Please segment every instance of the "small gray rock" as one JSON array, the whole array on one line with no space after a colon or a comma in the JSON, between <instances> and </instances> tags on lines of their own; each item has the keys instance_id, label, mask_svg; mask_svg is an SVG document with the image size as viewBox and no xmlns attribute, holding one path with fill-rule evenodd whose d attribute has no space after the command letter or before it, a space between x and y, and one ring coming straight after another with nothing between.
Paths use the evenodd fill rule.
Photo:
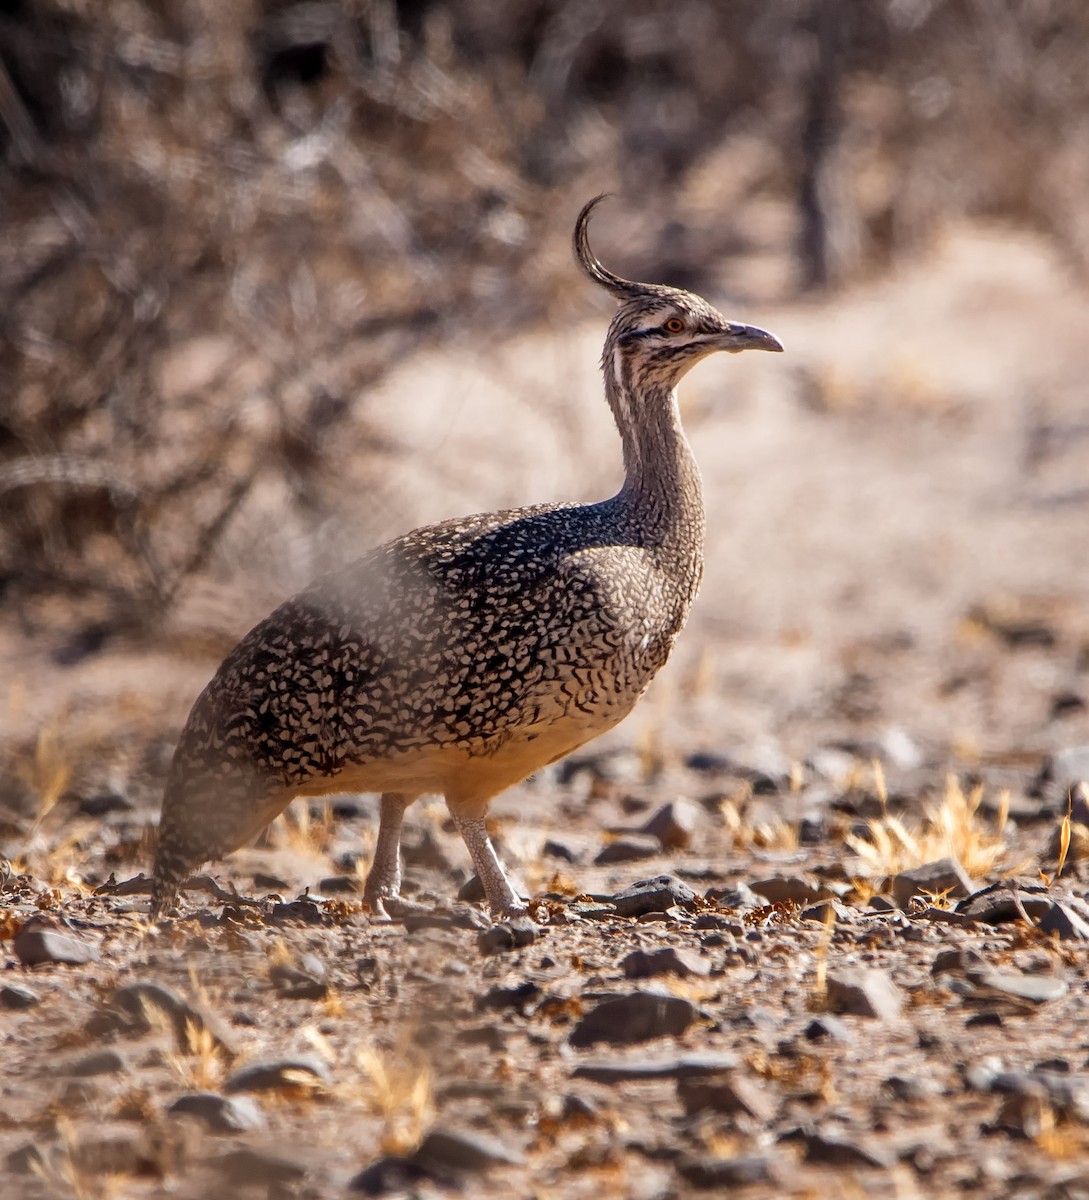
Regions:
<instances>
[{"instance_id":1,"label":"small gray rock","mask_svg":"<svg viewBox=\"0 0 1089 1200\"><path fill-rule=\"evenodd\" d=\"M676 1168L679 1175L687 1182L698 1188L740 1188L762 1183L774 1183L772 1167L774 1162L769 1156L747 1155L730 1158L720 1158L711 1156L685 1157L678 1161Z\"/></svg>"},{"instance_id":2,"label":"small gray rock","mask_svg":"<svg viewBox=\"0 0 1089 1200\"><path fill-rule=\"evenodd\" d=\"M323 878L319 883L319 892L325 896L355 895L363 890L363 883L359 876L354 874L342 874Z\"/></svg>"},{"instance_id":3,"label":"small gray rock","mask_svg":"<svg viewBox=\"0 0 1089 1200\"><path fill-rule=\"evenodd\" d=\"M480 952L484 954L492 954L520 949L532 944L537 940L540 931L535 923L527 916L519 916L497 923L479 932L477 941Z\"/></svg>"},{"instance_id":4,"label":"small gray rock","mask_svg":"<svg viewBox=\"0 0 1089 1200\"><path fill-rule=\"evenodd\" d=\"M940 1085L934 1079L902 1075L892 1075L885 1079L883 1086L889 1094L899 1101L906 1102L915 1102L933 1099L942 1093Z\"/></svg>"},{"instance_id":5,"label":"small gray rock","mask_svg":"<svg viewBox=\"0 0 1089 1200\"><path fill-rule=\"evenodd\" d=\"M605 865L636 861L655 857L661 853L662 847L657 837L638 833L629 833L617 837L605 845L594 858L595 865Z\"/></svg>"},{"instance_id":6,"label":"small gray rock","mask_svg":"<svg viewBox=\"0 0 1089 1200\"><path fill-rule=\"evenodd\" d=\"M1060 999L1069 992L1069 984L1063 979L1054 975L1031 975L988 968L966 971L967 980L986 997L987 993L997 992L1015 999L1040 1004Z\"/></svg>"},{"instance_id":7,"label":"small gray rock","mask_svg":"<svg viewBox=\"0 0 1089 1200\"><path fill-rule=\"evenodd\" d=\"M902 1007L902 1000L900 991L884 971L874 968L845 968L829 973L827 981L827 998L831 1009L836 1012L844 1012L885 1021L894 1021L900 1018Z\"/></svg>"},{"instance_id":8,"label":"small gray rock","mask_svg":"<svg viewBox=\"0 0 1089 1200\"><path fill-rule=\"evenodd\" d=\"M831 890L815 881L808 880L798 876L775 876L754 882L749 886L768 903L792 903L800 906L807 905L820 901L833 899L835 894Z\"/></svg>"},{"instance_id":9,"label":"small gray rock","mask_svg":"<svg viewBox=\"0 0 1089 1200\"><path fill-rule=\"evenodd\" d=\"M664 849L687 850L692 844L700 819L700 813L696 806L682 797L664 805L655 812L642 828L641 832L656 838Z\"/></svg>"},{"instance_id":10,"label":"small gray rock","mask_svg":"<svg viewBox=\"0 0 1089 1200\"><path fill-rule=\"evenodd\" d=\"M711 930L724 932L736 937L743 936L745 929L744 925L735 918L721 913L705 912L698 915L693 923L693 927L697 930Z\"/></svg>"},{"instance_id":11,"label":"small gray rock","mask_svg":"<svg viewBox=\"0 0 1089 1200\"><path fill-rule=\"evenodd\" d=\"M1060 940L1073 940L1082 941L1089 940L1089 923L1075 911L1071 905L1056 900L1048 912L1038 922L1038 929L1045 934L1057 934Z\"/></svg>"},{"instance_id":12,"label":"small gray rock","mask_svg":"<svg viewBox=\"0 0 1089 1200\"><path fill-rule=\"evenodd\" d=\"M100 1075L114 1074L127 1070L127 1063L123 1056L116 1050L108 1048L89 1053L73 1061L62 1069L63 1074L77 1078L87 1078Z\"/></svg>"},{"instance_id":13,"label":"small gray rock","mask_svg":"<svg viewBox=\"0 0 1089 1200\"><path fill-rule=\"evenodd\" d=\"M697 1018L700 1010L690 1001L667 993L649 989L602 1001L580 1019L570 1037L571 1046L582 1047L599 1043L624 1044L649 1040L658 1037L682 1034Z\"/></svg>"},{"instance_id":14,"label":"small gray rock","mask_svg":"<svg viewBox=\"0 0 1089 1200\"><path fill-rule=\"evenodd\" d=\"M476 1000L477 1010L496 1010L513 1009L526 1016L539 1005L544 995L541 988L533 982L528 980L520 984L510 987L495 986Z\"/></svg>"},{"instance_id":15,"label":"small gray rock","mask_svg":"<svg viewBox=\"0 0 1089 1200\"><path fill-rule=\"evenodd\" d=\"M233 1039L221 1019L202 1007L192 1004L166 987L147 981L140 981L117 988L106 1006L93 1015L86 1027L91 1036L102 1037L117 1033L141 1037L155 1027L155 1014L160 1014L171 1027L179 1049L188 1053L193 1033L206 1034L217 1048L229 1055L233 1053Z\"/></svg>"},{"instance_id":16,"label":"small gray rock","mask_svg":"<svg viewBox=\"0 0 1089 1200\"><path fill-rule=\"evenodd\" d=\"M733 1072L724 1072L715 1074L688 1076L677 1081L677 1097L688 1116L703 1111L708 1111L729 1114L745 1114L761 1122L770 1122L776 1114L777 1107L772 1097L755 1082Z\"/></svg>"},{"instance_id":17,"label":"small gray rock","mask_svg":"<svg viewBox=\"0 0 1089 1200\"><path fill-rule=\"evenodd\" d=\"M525 1160L521 1152L509 1149L498 1139L475 1132L436 1128L429 1131L412 1157L413 1163L439 1175L449 1171L462 1172L477 1172L496 1165L521 1165Z\"/></svg>"},{"instance_id":18,"label":"small gray rock","mask_svg":"<svg viewBox=\"0 0 1089 1200\"><path fill-rule=\"evenodd\" d=\"M99 950L97 945L60 933L53 929L34 927L29 923L14 937L13 946L16 955L23 964L31 966L50 963L75 965L98 961Z\"/></svg>"},{"instance_id":19,"label":"small gray rock","mask_svg":"<svg viewBox=\"0 0 1089 1200\"><path fill-rule=\"evenodd\" d=\"M672 974L680 977L707 976L711 970L711 962L694 951L669 947L664 947L654 951L636 950L628 954L620 963L627 978L644 978Z\"/></svg>"},{"instance_id":20,"label":"small gray rock","mask_svg":"<svg viewBox=\"0 0 1089 1200\"><path fill-rule=\"evenodd\" d=\"M956 912L981 922L992 924L1023 920L1026 915L1031 921L1045 917L1054 903L1046 888L1040 885L1023 882L1002 881L975 892L957 904Z\"/></svg>"},{"instance_id":21,"label":"small gray rock","mask_svg":"<svg viewBox=\"0 0 1089 1200\"><path fill-rule=\"evenodd\" d=\"M685 906L692 904L696 899L696 894L687 884L671 875L661 875L653 878L637 881L610 898L619 916L637 917L650 912L663 912L674 905Z\"/></svg>"},{"instance_id":22,"label":"small gray rock","mask_svg":"<svg viewBox=\"0 0 1089 1200\"><path fill-rule=\"evenodd\" d=\"M24 1010L37 1006L41 1002L39 996L31 990L18 985L6 985L0 988L0 1007L11 1010Z\"/></svg>"},{"instance_id":23,"label":"small gray rock","mask_svg":"<svg viewBox=\"0 0 1089 1200\"><path fill-rule=\"evenodd\" d=\"M201 1120L210 1131L220 1133L237 1133L258 1130L266 1126L265 1117L254 1100L247 1096L226 1097L213 1093L194 1093L179 1097L167 1110L172 1115L184 1114L193 1116Z\"/></svg>"},{"instance_id":24,"label":"small gray rock","mask_svg":"<svg viewBox=\"0 0 1089 1200\"><path fill-rule=\"evenodd\" d=\"M706 899L718 904L722 907L734 911L742 911L754 909L760 907L765 903L765 899L757 894L746 883L740 883L733 887L727 888L711 888L705 893Z\"/></svg>"},{"instance_id":25,"label":"small gray rock","mask_svg":"<svg viewBox=\"0 0 1089 1200\"><path fill-rule=\"evenodd\" d=\"M273 1090L277 1089L302 1086L316 1087L329 1080L328 1068L321 1060L309 1057L269 1060L255 1061L239 1069L230 1076L223 1087L226 1092Z\"/></svg>"},{"instance_id":26,"label":"small gray rock","mask_svg":"<svg viewBox=\"0 0 1089 1200\"><path fill-rule=\"evenodd\" d=\"M633 1080L658 1079L680 1079L692 1075L702 1075L736 1068L739 1063L738 1055L730 1053L706 1053L685 1055L654 1059L627 1059L615 1062L584 1063L575 1069L572 1076L606 1084L624 1083Z\"/></svg>"},{"instance_id":27,"label":"small gray rock","mask_svg":"<svg viewBox=\"0 0 1089 1200\"><path fill-rule=\"evenodd\" d=\"M974 885L960 863L950 856L939 860L906 870L894 876L891 882L892 895L899 907L906 911L912 897L924 894L934 897L944 894L950 897L960 898L967 896L973 891Z\"/></svg>"},{"instance_id":28,"label":"small gray rock","mask_svg":"<svg viewBox=\"0 0 1089 1200\"><path fill-rule=\"evenodd\" d=\"M814 1131L805 1133L802 1139L805 1151L805 1159L810 1162L838 1166L868 1166L888 1169L894 1163L890 1154L878 1149L836 1134Z\"/></svg>"},{"instance_id":29,"label":"small gray rock","mask_svg":"<svg viewBox=\"0 0 1089 1200\"><path fill-rule=\"evenodd\" d=\"M853 1034L848 1025L839 1018L830 1014L823 1014L813 1018L805 1028L804 1035L809 1041L832 1041L846 1043L853 1040Z\"/></svg>"},{"instance_id":30,"label":"small gray rock","mask_svg":"<svg viewBox=\"0 0 1089 1200\"><path fill-rule=\"evenodd\" d=\"M566 843L553 839L547 839L542 845L542 855L570 863L580 862L581 854Z\"/></svg>"},{"instance_id":31,"label":"small gray rock","mask_svg":"<svg viewBox=\"0 0 1089 1200\"><path fill-rule=\"evenodd\" d=\"M249 1147L241 1147L218 1157L214 1165L226 1181L235 1186L265 1185L270 1191L278 1185L286 1185L296 1183L305 1177L309 1169L305 1164L290 1158L267 1151Z\"/></svg>"},{"instance_id":32,"label":"small gray rock","mask_svg":"<svg viewBox=\"0 0 1089 1200\"><path fill-rule=\"evenodd\" d=\"M1068 792L1081 782L1089 780L1089 745L1079 745L1060 750L1050 757L1044 765L1036 782L1035 789L1039 794L1064 807Z\"/></svg>"}]
</instances>

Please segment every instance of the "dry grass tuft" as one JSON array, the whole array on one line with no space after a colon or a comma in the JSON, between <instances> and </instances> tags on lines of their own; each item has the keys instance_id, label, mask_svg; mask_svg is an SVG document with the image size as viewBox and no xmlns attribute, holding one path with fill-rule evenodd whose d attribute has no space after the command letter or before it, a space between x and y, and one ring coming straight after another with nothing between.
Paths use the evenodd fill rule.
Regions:
<instances>
[{"instance_id":1,"label":"dry grass tuft","mask_svg":"<svg viewBox=\"0 0 1089 1200\"><path fill-rule=\"evenodd\" d=\"M984 877L998 868L1008 848L1005 833L1008 801L1006 797L992 827L985 823L979 813L983 790L980 784L966 793L957 778L951 774L948 778L942 801L935 809L928 811L920 824L912 825L887 812L879 818L867 821L868 836L847 835L845 842L857 855L866 869L863 873L870 877L885 877L946 857L957 859L972 878Z\"/></svg>"},{"instance_id":2,"label":"dry grass tuft","mask_svg":"<svg viewBox=\"0 0 1089 1200\"><path fill-rule=\"evenodd\" d=\"M743 811L743 802L731 797L719 800L719 808L726 832L734 849L744 850L751 849L791 851L797 850L800 844L799 826L776 818L769 822L752 823L746 820Z\"/></svg>"},{"instance_id":3,"label":"dry grass tuft","mask_svg":"<svg viewBox=\"0 0 1089 1200\"><path fill-rule=\"evenodd\" d=\"M355 1052L355 1061L367 1082L353 1088L354 1096L368 1111L382 1120L383 1124L380 1146L384 1153L406 1154L418 1146L435 1113L431 1068L418 1054L407 1049L392 1055L384 1054L374 1046L362 1046Z\"/></svg>"},{"instance_id":4,"label":"dry grass tuft","mask_svg":"<svg viewBox=\"0 0 1089 1200\"><path fill-rule=\"evenodd\" d=\"M319 860L325 857L335 836L336 824L331 804L327 801L318 803L303 800L289 805L273 824L279 844L311 860Z\"/></svg>"},{"instance_id":5,"label":"dry grass tuft","mask_svg":"<svg viewBox=\"0 0 1089 1200\"><path fill-rule=\"evenodd\" d=\"M166 1061L182 1084L195 1091L216 1091L222 1082L226 1071L226 1057L221 1046L207 1028L191 1020L187 1020L185 1031L186 1052L167 1055Z\"/></svg>"},{"instance_id":6,"label":"dry grass tuft","mask_svg":"<svg viewBox=\"0 0 1089 1200\"><path fill-rule=\"evenodd\" d=\"M825 911L822 932L815 948L816 965L814 973L812 987L807 1004L812 1011L823 1012L827 1007L827 985L828 955L835 925L836 915L834 909L829 905Z\"/></svg>"}]
</instances>

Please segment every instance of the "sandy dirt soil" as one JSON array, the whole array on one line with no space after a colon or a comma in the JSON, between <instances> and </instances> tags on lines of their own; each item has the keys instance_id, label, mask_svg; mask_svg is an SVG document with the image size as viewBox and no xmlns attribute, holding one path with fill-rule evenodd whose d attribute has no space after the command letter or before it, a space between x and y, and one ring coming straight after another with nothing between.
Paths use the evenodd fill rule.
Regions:
<instances>
[{"instance_id":1,"label":"sandy dirt soil","mask_svg":"<svg viewBox=\"0 0 1089 1200\"><path fill-rule=\"evenodd\" d=\"M536 901L537 929L491 927L479 904L455 897L469 876L467 856L438 803L416 805L406 831L407 889L434 914L382 925L357 899L376 825L373 796L294 806L259 845L211 867L216 889L190 891L178 917L149 930L144 896L101 886L146 871L163 772L188 707L228 644L307 568L308 554L240 525L212 574L181 608L169 643L115 643L75 661L3 618L0 708L9 760L0 807L0 848L12 862L1 892L0 1195L29 1198L404 1195L673 1197L699 1194L1089 1197L1089 784L1089 555L1089 412L1085 399L1089 298L1041 243L992 229L953 230L919 263L827 302L735 312L778 333L789 354L711 360L683 385L685 420L705 477L710 522L706 584L675 656L633 717L608 738L504 795L493 808L500 850ZM594 367L608 313L586 327L539 329L503 347L468 345L408 360L374 401L394 450L349 539L364 544L430 519L543 498L600 498L618 483L619 454Z\"/></svg>"}]
</instances>

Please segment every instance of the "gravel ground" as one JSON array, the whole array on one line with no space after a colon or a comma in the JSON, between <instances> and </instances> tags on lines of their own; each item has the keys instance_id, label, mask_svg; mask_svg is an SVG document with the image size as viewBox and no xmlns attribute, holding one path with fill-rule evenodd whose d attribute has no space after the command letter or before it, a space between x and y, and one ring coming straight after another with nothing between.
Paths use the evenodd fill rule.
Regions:
<instances>
[{"instance_id":1,"label":"gravel ground","mask_svg":"<svg viewBox=\"0 0 1089 1200\"><path fill-rule=\"evenodd\" d=\"M772 367L739 360L701 368L683 397L712 512L707 585L675 659L631 721L604 741L506 794L494 807L497 841L533 899L537 925L491 926L472 892L467 856L438 803L415 805L406 830L407 890L434 914L380 924L357 898L376 824L372 796L294 808L257 846L237 854L189 891L179 917L149 929L138 873L146 870L165 754L214 660L167 646L114 645L71 664L1 623L11 753L0 831L11 869L0 890L1 1196L144 1197L410 1195L663 1197L702 1194L1083 1197L1089 1176L1089 903L1089 567L1084 540L1089 435L1081 389L1088 301L1037 243L975 230L951 239L910 271L822 305L744 314L780 334L792 355ZM592 375L599 329L534 335L485 373L457 357L411 360L391 385L390 439L407 447L374 509L394 532L419 520L513 500L604 492L616 450ZM571 388L539 390L560 361ZM488 479L463 464L497 463ZM444 464L443 488L423 485Z\"/></svg>"}]
</instances>

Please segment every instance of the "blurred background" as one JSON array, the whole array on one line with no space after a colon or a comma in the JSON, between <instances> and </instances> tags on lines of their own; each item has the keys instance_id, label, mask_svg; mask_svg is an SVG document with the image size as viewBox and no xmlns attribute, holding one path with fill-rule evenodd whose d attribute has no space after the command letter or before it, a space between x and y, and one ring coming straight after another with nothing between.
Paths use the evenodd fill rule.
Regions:
<instances>
[{"instance_id":1,"label":"blurred background","mask_svg":"<svg viewBox=\"0 0 1089 1200\"><path fill-rule=\"evenodd\" d=\"M595 367L611 304L575 271L568 244L574 216L587 197L611 191L591 230L598 254L621 275L694 288L731 315L773 329L789 353L708 362L684 386L685 419L706 477L711 524L706 587L674 664L617 740L641 746L645 765L712 751L779 768L833 744L910 769L924 762L1027 781L1041 756L1085 735L1089 672L1089 342L1089 10L1082 0L671 0L147 0L3 0L0 6L0 719L0 828L11 834L45 801L151 811L187 708L231 643L283 596L343 558L424 520L538 500L600 498L619 483L619 453Z\"/></svg>"}]
</instances>

